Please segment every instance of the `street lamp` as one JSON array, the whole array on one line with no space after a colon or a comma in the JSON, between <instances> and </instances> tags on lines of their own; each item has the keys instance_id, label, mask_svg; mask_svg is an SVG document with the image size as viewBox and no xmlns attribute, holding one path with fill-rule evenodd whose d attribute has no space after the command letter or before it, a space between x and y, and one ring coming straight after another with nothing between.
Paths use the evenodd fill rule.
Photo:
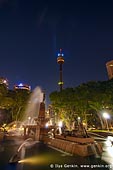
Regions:
<instances>
[{"instance_id":1,"label":"street lamp","mask_svg":"<svg viewBox=\"0 0 113 170\"><path fill-rule=\"evenodd\" d=\"M81 118L80 117L76 118L78 119L78 125L81 121Z\"/></svg>"},{"instance_id":2,"label":"street lamp","mask_svg":"<svg viewBox=\"0 0 113 170\"><path fill-rule=\"evenodd\" d=\"M46 123L45 126L47 129L49 125L49 123Z\"/></svg>"},{"instance_id":3,"label":"street lamp","mask_svg":"<svg viewBox=\"0 0 113 170\"><path fill-rule=\"evenodd\" d=\"M62 133L62 129L63 123L64 122L60 121L58 122L59 132L60 136Z\"/></svg>"},{"instance_id":4,"label":"street lamp","mask_svg":"<svg viewBox=\"0 0 113 170\"><path fill-rule=\"evenodd\" d=\"M109 131L108 120L106 120L110 118L110 116L106 111L105 113L104 111L103 116L106 122L106 126L108 131Z\"/></svg>"},{"instance_id":5,"label":"street lamp","mask_svg":"<svg viewBox=\"0 0 113 170\"><path fill-rule=\"evenodd\" d=\"M28 123L30 126L30 123L31 117L28 117Z\"/></svg>"},{"instance_id":6,"label":"street lamp","mask_svg":"<svg viewBox=\"0 0 113 170\"><path fill-rule=\"evenodd\" d=\"M60 122L59 120L58 125L60 128L63 126L63 122L61 121Z\"/></svg>"}]
</instances>

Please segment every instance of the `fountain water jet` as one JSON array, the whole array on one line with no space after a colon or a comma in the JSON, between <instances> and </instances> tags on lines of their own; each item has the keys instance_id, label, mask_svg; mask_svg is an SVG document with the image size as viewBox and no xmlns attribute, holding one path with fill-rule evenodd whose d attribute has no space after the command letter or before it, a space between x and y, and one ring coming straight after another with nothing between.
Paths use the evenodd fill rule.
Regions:
<instances>
[{"instance_id":1,"label":"fountain water jet","mask_svg":"<svg viewBox=\"0 0 113 170\"><path fill-rule=\"evenodd\" d=\"M44 135L45 131L45 124L47 121L45 118L45 95L39 87L36 87L32 93L29 101L28 104L27 108L25 112L25 116L24 120L26 121L23 122L24 132L24 138L27 139L27 138L32 136L34 139L35 140L41 140L43 135Z\"/></svg>"},{"instance_id":2,"label":"fountain water jet","mask_svg":"<svg viewBox=\"0 0 113 170\"><path fill-rule=\"evenodd\" d=\"M39 115L40 104L43 100L43 95L42 91L40 87L36 87L33 91L31 95L28 103L27 108L25 112L24 120L24 124L33 124L36 122L32 120Z\"/></svg>"},{"instance_id":3,"label":"fountain water jet","mask_svg":"<svg viewBox=\"0 0 113 170\"><path fill-rule=\"evenodd\" d=\"M24 118L20 125L20 127L16 126L20 123L20 121L17 125L15 121L12 125L12 129L11 129L8 131L11 136L19 136L25 139L29 138L30 137L35 140L40 141L47 130L45 130L45 123L49 120L45 119L45 96L40 87L36 87L31 94L30 98L28 102L28 104L24 113Z\"/></svg>"},{"instance_id":4,"label":"fountain water jet","mask_svg":"<svg viewBox=\"0 0 113 170\"><path fill-rule=\"evenodd\" d=\"M34 145L38 142L37 141L33 141L33 139L31 138L29 138L25 140L19 147L16 153L10 158L9 163L13 164L11 163L15 164L13 163L18 163L18 161L21 161L19 160L24 159L25 155L26 148L30 148L34 146L32 145Z\"/></svg>"}]
</instances>

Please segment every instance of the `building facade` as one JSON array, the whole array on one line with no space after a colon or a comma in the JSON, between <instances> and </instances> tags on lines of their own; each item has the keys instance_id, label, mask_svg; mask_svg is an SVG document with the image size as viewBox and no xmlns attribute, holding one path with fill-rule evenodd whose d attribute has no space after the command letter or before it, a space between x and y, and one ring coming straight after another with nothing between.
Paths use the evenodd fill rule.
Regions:
<instances>
[{"instance_id":1,"label":"building facade","mask_svg":"<svg viewBox=\"0 0 113 170\"><path fill-rule=\"evenodd\" d=\"M112 60L108 62L107 61L106 65L108 76L109 79L112 79L113 77L113 60Z\"/></svg>"},{"instance_id":2,"label":"building facade","mask_svg":"<svg viewBox=\"0 0 113 170\"><path fill-rule=\"evenodd\" d=\"M17 85L14 85L14 90L18 90L23 89L21 90L26 90L30 91L31 89L31 87L30 86L26 84L21 83Z\"/></svg>"}]
</instances>

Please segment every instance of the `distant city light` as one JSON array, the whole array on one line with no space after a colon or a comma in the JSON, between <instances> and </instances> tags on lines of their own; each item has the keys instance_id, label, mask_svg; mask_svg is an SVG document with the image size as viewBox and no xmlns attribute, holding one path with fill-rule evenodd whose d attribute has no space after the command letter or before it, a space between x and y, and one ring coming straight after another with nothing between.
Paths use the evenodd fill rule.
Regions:
<instances>
[{"instance_id":1,"label":"distant city light","mask_svg":"<svg viewBox=\"0 0 113 170\"><path fill-rule=\"evenodd\" d=\"M5 80L2 82L7 83L7 81Z\"/></svg>"},{"instance_id":2,"label":"distant city light","mask_svg":"<svg viewBox=\"0 0 113 170\"><path fill-rule=\"evenodd\" d=\"M22 87L24 85L21 83L17 86Z\"/></svg>"},{"instance_id":3,"label":"distant city light","mask_svg":"<svg viewBox=\"0 0 113 170\"><path fill-rule=\"evenodd\" d=\"M8 80L6 78L2 77L0 77L0 84L5 84L7 87L8 89Z\"/></svg>"},{"instance_id":4,"label":"distant city light","mask_svg":"<svg viewBox=\"0 0 113 170\"><path fill-rule=\"evenodd\" d=\"M58 53L58 56L64 56L64 54L62 53Z\"/></svg>"},{"instance_id":5,"label":"distant city light","mask_svg":"<svg viewBox=\"0 0 113 170\"><path fill-rule=\"evenodd\" d=\"M31 86L30 86L26 84L21 83L17 85L14 85L14 89L16 90L21 89L25 89L30 91L31 90Z\"/></svg>"}]
</instances>

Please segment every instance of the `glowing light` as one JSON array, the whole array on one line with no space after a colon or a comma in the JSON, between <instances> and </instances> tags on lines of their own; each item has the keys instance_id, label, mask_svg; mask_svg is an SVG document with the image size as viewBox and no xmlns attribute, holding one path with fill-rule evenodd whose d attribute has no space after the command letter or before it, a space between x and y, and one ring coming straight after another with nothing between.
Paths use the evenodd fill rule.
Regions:
<instances>
[{"instance_id":1,"label":"glowing light","mask_svg":"<svg viewBox=\"0 0 113 170\"><path fill-rule=\"evenodd\" d=\"M64 56L63 52L62 54L60 53L59 53L58 52L58 56Z\"/></svg>"},{"instance_id":2,"label":"glowing light","mask_svg":"<svg viewBox=\"0 0 113 170\"><path fill-rule=\"evenodd\" d=\"M2 82L7 83L7 81L5 80Z\"/></svg>"},{"instance_id":3,"label":"glowing light","mask_svg":"<svg viewBox=\"0 0 113 170\"><path fill-rule=\"evenodd\" d=\"M58 57L59 56L62 54L58 53Z\"/></svg>"},{"instance_id":4,"label":"glowing light","mask_svg":"<svg viewBox=\"0 0 113 170\"><path fill-rule=\"evenodd\" d=\"M31 118L32 117L28 117L29 121Z\"/></svg>"},{"instance_id":5,"label":"glowing light","mask_svg":"<svg viewBox=\"0 0 113 170\"><path fill-rule=\"evenodd\" d=\"M107 147L111 147L112 145L112 143L108 138L105 142Z\"/></svg>"},{"instance_id":6,"label":"glowing light","mask_svg":"<svg viewBox=\"0 0 113 170\"><path fill-rule=\"evenodd\" d=\"M16 126L16 124L14 124L13 127L14 129Z\"/></svg>"},{"instance_id":7,"label":"glowing light","mask_svg":"<svg viewBox=\"0 0 113 170\"><path fill-rule=\"evenodd\" d=\"M107 113L105 112L104 111L103 116L105 119L109 119L110 117L111 116Z\"/></svg>"},{"instance_id":8,"label":"glowing light","mask_svg":"<svg viewBox=\"0 0 113 170\"><path fill-rule=\"evenodd\" d=\"M108 138L107 139L113 142L113 136L108 136Z\"/></svg>"},{"instance_id":9,"label":"glowing light","mask_svg":"<svg viewBox=\"0 0 113 170\"><path fill-rule=\"evenodd\" d=\"M30 157L32 158L29 158L18 161L18 163L24 163L34 165L39 163L39 161L37 160L40 160L35 157Z\"/></svg>"},{"instance_id":10,"label":"glowing light","mask_svg":"<svg viewBox=\"0 0 113 170\"><path fill-rule=\"evenodd\" d=\"M78 121L79 120L82 118L78 117Z\"/></svg>"},{"instance_id":11,"label":"glowing light","mask_svg":"<svg viewBox=\"0 0 113 170\"><path fill-rule=\"evenodd\" d=\"M105 111L103 114L104 119L105 117L106 122L106 126L108 131L109 131L109 128L107 119L111 118L109 117L111 116L107 113Z\"/></svg>"},{"instance_id":12,"label":"glowing light","mask_svg":"<svg viewBox=\"0 0 113 170\"><path fill-rule=\"evenodd\" d=\"M58 85L63 85L65 83L61 82L58 82Z\"/></svg>"},{"instance_id":13,"label":"glowing light","mask_svg":"<svg viewBox=\"0 0 113 170\"><path fill-rule=\"evenodd\" d=\"M4 123L3 126L4 127L7 125Z\"/></svg>"},{"instance_id":14,"label":"glowing light","mask_svg":"<svg viewBox=\"0 0 113 170\"><path fill-rule=\"evenodd\" d=\"M64 63L64 59L60 56L57 58L57 62L60 63Z\"/></svg>"},{"instance_id":15,"label":"glowing light","mask_svg":"<svg viewBox=\"0 0 113 170\"><path fill-rule=\"evenodd\" d=\"M59 121L58 124L59 127L62 127L63 126L63 122L61 121Z\"/></svg>"},{"instance_id":16,"label":"glowing light","mask_svg":"<svg viewBox=\"0 0 113 170\"><path fill-rule=\"evenodd\" d=\"M109 155L109 156L113 158L113 147L107 147L107 151Z\"/></svg>"},{"instance_id":17,"label":"glowing light","mask_svg":"<svg viewBox=\"0 0 113 170\"><path fill-rule=\"evenodd\" d=\"M21 83L17 86L22 87L24 85Z\"/></svg>"},{"instance_id":18,"label":"glowing light","mask_svg":"<svg viewBox=\"0 0 113 170\"><path fill-rule=\"evenodd\" d=\"M83 126L86 126L86 124L87 123L83 122Z\"/></svg>"},{"instance_id":19,"label":"glowing light","mask_svg":"<svg viewBox=\"0 0 113 170\"><path fill-rule=\"evenodd\" d=\"M22 131L25 129L22 127L20 127L19 130Z\"/></svg>"},{"instance_id":20,"label":"glowing light","mask_svg":"<svg viewBox=\"0 0 113 170\"><path fill-rule=\"evenodd\" d=\"M39 156L34 156L20 160L17 162L21 164L25 163L23 164L34 165L43 165L41 164L45 165L48 165L48 162L52 163L51 162L52 160L53 164L55 160L53 156L54 155L44 154L42 156L41 154L39 158Z\"/></svg>"},{"instance_id":21,"label":"glowing light","mask_svg":"<svg viewBox=\"0 0 113 170\"><path fill-rule=\"evenodd\" d=\"M19 85L16 85L15 84L14 89L22 89L31 90L31 86L25 85L27 84L20 83Z\"/></svg>"},{"instance_id":22,"label":"glowing light","mask_svg":"<svg viewBox=\"0 0 113 170\"><path fill-rule=\"evenodd\" d=\"M45 126L47 129L49 125L49 123L46 123Z\"/></svg>"}]
</instances>

